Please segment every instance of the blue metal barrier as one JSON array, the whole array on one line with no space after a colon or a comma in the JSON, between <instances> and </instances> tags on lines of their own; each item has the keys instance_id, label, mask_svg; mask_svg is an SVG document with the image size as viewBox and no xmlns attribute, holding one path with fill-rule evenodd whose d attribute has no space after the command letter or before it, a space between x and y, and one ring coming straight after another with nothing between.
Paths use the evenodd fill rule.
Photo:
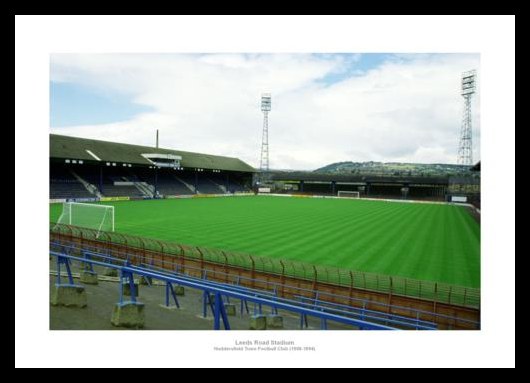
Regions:
<instances>
[{"instance_id":1,"label":"blue metal barrier","mask_svg":"<svg viewBox=\"0 0 530 383\"><path fill-rule=\"evenodd\" d=\"M439 320L452 321L462 323L475 328L480 328L480 322L458 317L413 308L366 300L349 296L339 295L328 292L317 292L299 287L289 286L289 289L294 289L299 292L299 296L308 299L307 296L313 296L321 302L339 301L344 302L349 302L344 307L355 309L357 306L358 318L362 320L366 319L365 317L367 304L372 308L377 307L377 309L371 310L375 313L388 313L398 311L402 312L405 311L410 314L406 316L401 316L397 315L396 318L402 318L409 323L405 328L415 328L415 326L410 324L412 320L417 324L431 326L432 322L421 321L420 317L435 318ZM224 279L227 281L233 277L233 284L238 286L243 282L247 285L252 285L261 283L265 283L272 292L268 291L272 295L277 295L278 290L282 291L285 287L278 283L227 274L215 270L216 275L225 275ZM58 251L70 253L73 251L83 252L84 251L91 251L89 246L84 245L81 249L78 244L72 244L71 242L53 241L49 244ZM118 254L119 258L110 257L106 259L107 263L118 262L140 256L112 250L112 254ZM207 270L186 266L186 272L194 271L201 274L203 279L207 280L208 274ZM245 300L240 300L240 310L241 316L245 312L249 314L248 302ZM178 263L174 263L170 262L169 264L174 266L175 270L172 275L177 275L180 277L186 277L180 271ZM158 268L153 265L153 259L147 268L165 273L169 272L167 268ZM103 259L106 254L101 254L101 248L95 248L94 254L96 254ZM307 327L307 318L300 317L301 325ZM327 327L327 323L322 319L321 328ZM255 311L260 313L260 307L255 305ZM277 308L272 307L272 312L277 311ZM266 292L259 289L259 293L263 294ZM223 297L228 301L230 297ZM248 287L246 291L251 291Z\"/></svg>"},{"instance_id":2,"label":"blue metal barrier","mask_svg":"<svg viewBox=\"0 0 530 383\"><path fill-rule=\"evenodd\" d=\"M68 255L62 252L50 251L50 255L60 258L89 262L93 265L117 268L123 278L128 278L131 288L131 299L135 300L133 275L137 275L183 286L203 291L205 293L215 295L215 301L213 305L214 323L214 329L219 331L221 319L226 330L231 329L228 320L222 301L222 296L245 300L254 303L259 306L264 305L279 309L324 319L369 330L393 330L398 329L389 326L373 323L313 309L289 300L272 296L269 292L244 291L239 287L217 283L189 277L179 276L130 265L128 261L113 259L113 264L95 259L94 252L90 259ZM113 257L101 255L101 259L108 260ZM123 290L120 294L123 300ZM121 289L124 284L120 283Z\"/></svg>"},{"instance_id":3,"label":"blue metal barrier","mask_svg":"<svg viewBox=\"0 0 530 383\"><path fill-rule=\"evenodd\" d=\"M383 322L388 325L389 324L404 326L413 328L417 330L433 330L437 329L436 323L416 319L394 314L380 312L372 310L367 310L364 306L362 309L346 305L333 303L319 300L318 298L313 299L301 296L297 296L300 301L310 303L320 310L339 314L353 316L358 318L361 320L369 320L376 323ZM322 323L322 327L326 327L326 323Z\"/></svg>"}]
</instances>

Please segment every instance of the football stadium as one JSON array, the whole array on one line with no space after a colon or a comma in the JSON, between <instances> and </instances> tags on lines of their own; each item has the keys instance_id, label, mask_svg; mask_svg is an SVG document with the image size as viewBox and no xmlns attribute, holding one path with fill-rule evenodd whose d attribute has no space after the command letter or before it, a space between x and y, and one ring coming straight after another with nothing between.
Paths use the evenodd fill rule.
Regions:
<instances>
[{"instance_id":1,"label":"football stadium","mask_svg":"<svg viewBox=\"0 0 530 383\"><path fill-rule=\"evenodd\" d=\"M52 134L50 138L50 207L51 329L107 329L134 328L157 329L284 329L437 330L480 329L480 189L465 177L364 175L309 172L260 171L237 158L160 148L86 139ZM468 172L480 172L480 163Z\"/></svg>"}]
</instances>

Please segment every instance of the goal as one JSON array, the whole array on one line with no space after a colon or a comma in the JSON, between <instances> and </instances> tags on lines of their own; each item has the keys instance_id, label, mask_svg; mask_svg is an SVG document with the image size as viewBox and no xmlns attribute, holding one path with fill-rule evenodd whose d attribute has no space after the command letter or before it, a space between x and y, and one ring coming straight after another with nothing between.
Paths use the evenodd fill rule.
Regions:
<instances>
[{"instance_id":1,"label":"goal","mask_svg":"<svg viewBox=\"0 0 530 383\"><path fill-rule=\"evenodd\" d=\"M65 224L98 230L97 237L101 231L114 231L114 206L94 204L70 202L64 202L62 212L57 222L59 224Z\"/></svg>"},{"instance_id":2,"label":"goal","mask_svg":"<svg viewBox=\"0 0 530 383\"><path fill-rule=\"evenodd\" d=\"M338 197L345 198L360 198L360 192L356 191L338 191Z\"/></svg>"}]
</instances>

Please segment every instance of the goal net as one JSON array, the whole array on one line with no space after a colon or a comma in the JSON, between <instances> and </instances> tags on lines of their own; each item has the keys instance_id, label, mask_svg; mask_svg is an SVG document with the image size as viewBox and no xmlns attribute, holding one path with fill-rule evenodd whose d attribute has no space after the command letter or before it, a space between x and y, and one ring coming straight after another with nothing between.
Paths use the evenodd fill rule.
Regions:
<instances>
[{"instance_id":1,"label":"goal net","mask_svg":"<svg viewBox=\"0 0 530 383\"><path fill-rule=\"evenodd\" d=\"M356 191L338 191L338 197L345 198L360 198L360 192Z\"/></svg>"},{"instance_id":2,"label":"goal net","mask_svg":"<svg viewBox=\"0 0 530 383\"><path fill-rule=\"evenodd\" d=\"M114 231L114 206L101 205L95 204L68 202L64 202L62 213L57 222L59 224L64 224L94 229L98 231L98 236L101 231Z\"/></svg>"}]
</instances>

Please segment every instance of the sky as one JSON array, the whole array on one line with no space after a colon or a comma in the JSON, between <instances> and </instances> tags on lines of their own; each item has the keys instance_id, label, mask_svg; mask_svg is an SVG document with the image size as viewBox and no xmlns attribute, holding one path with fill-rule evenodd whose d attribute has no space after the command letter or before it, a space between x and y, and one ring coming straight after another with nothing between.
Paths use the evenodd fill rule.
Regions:
<instances>
[{"instance_id":1,"label":"sky","mask_svg":"<svg viewBox=\"0 0 530 383\"><path fill-rule=\"evenodd\" d=\"M160 147L237 157L255 167L259 166L263 118L260 108L260 93L272 93L272 110L269 114L270 168L312 170L334 162L349 161L417 162L422 163L456 163L464 100L460 94L461 72L477 69L479 78L476 95L473 100L473 130L474 162L480 160L480 54L316 53L312 54L82 54L51 54L50 71L50 125L51 133L134 144L154 146L156 129L160 130Z\"/></svg>"}]
</instances>

